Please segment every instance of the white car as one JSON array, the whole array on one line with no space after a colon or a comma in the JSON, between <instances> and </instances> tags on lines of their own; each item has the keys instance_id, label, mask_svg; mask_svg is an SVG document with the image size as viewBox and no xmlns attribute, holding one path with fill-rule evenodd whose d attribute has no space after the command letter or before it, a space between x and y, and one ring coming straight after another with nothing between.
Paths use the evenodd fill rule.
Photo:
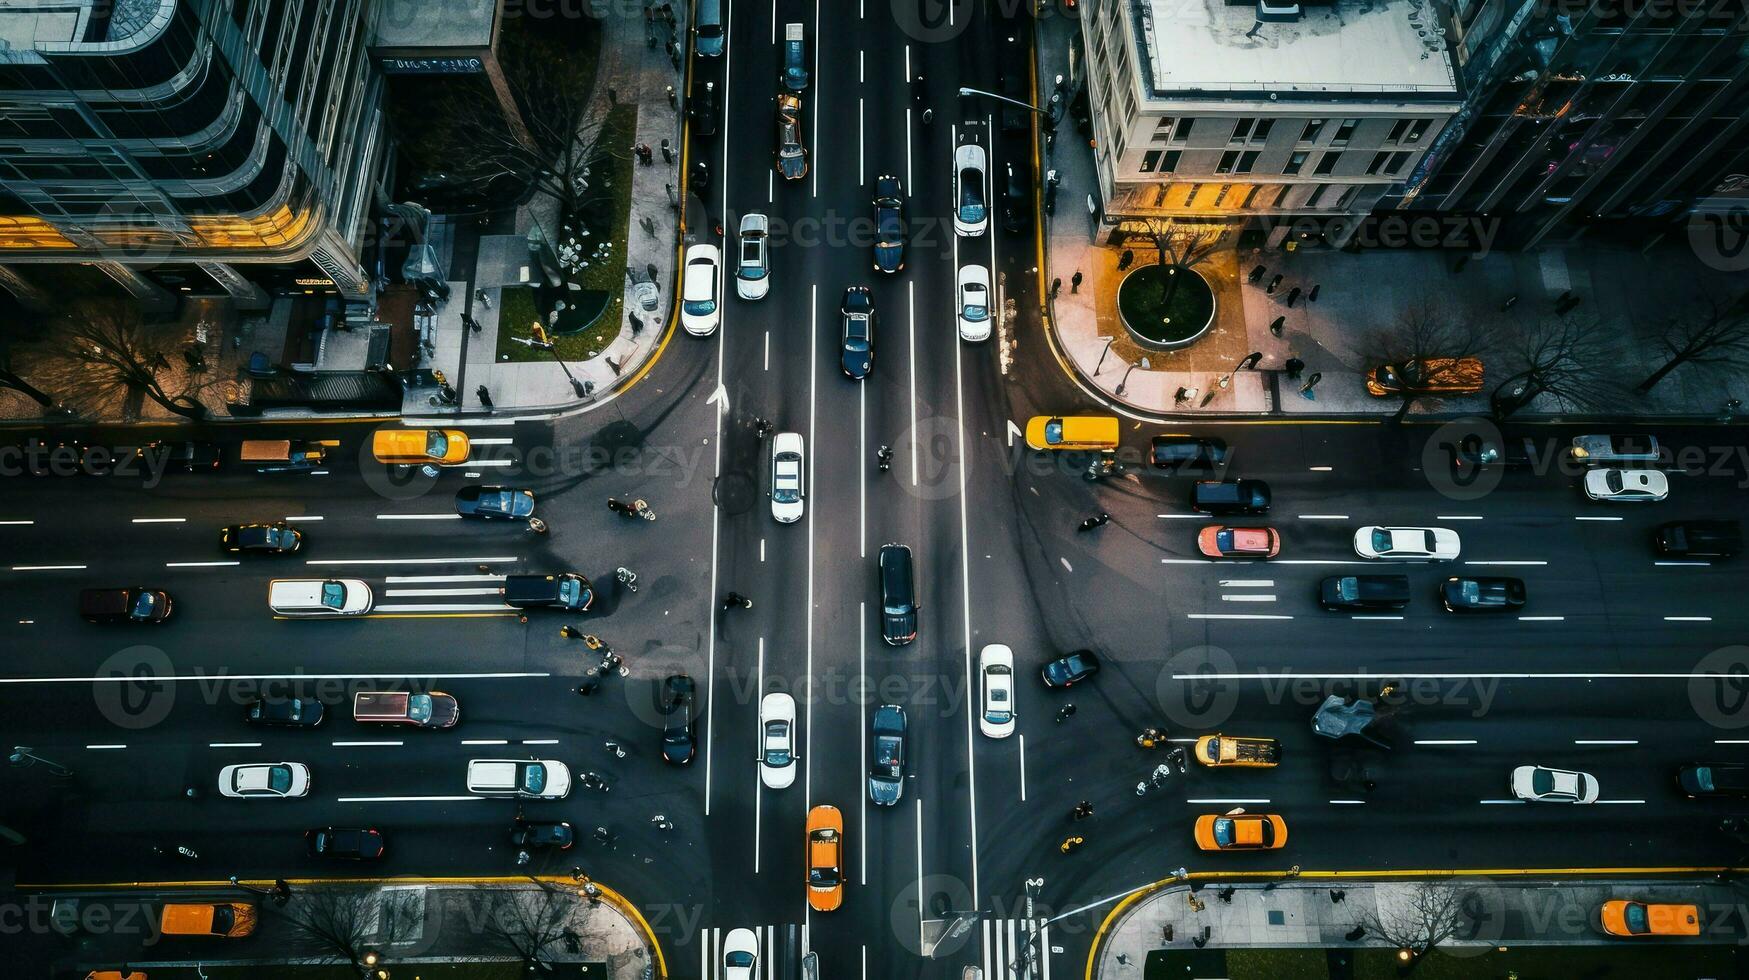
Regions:
<instances>
[{"instance_id":1,"label":"white car","mask_svg":"<svg viewBox=\"0 0 1749 980\"><path fill-rule=\"evenodd\" d=\"M277 762L254 764L235 764L222 767L218 777L218 789L221 795L232 798L291 798L307 796L310 785L310 772L306 765L299 763Z\"/></svg>"},{"instance_id":2,"label":"white car","mask_svg":"<svg viewBox=\"0 0 1749 980\"><path fill-rule=\"evenodd\" d=\"M778 692L765 695L761 700L759 714L760 738L760 775L764 786L774 789L783 789L793 785L797 771L796 732L796 705L790 694Z\"/></svg>"},{"instance_id":3,"label":"white car","mask_svg":"<svg viewBox=\"0 0 1749 980\"><path fill-rule=\"evenodd\" d=\"M719 320L719 277L720 251L715 245L702 243L689 246L686 251L682 287L681 323L687 333L696 336L708 336L716 330Z\"/></svg>"},{"instance_id":4,"label":"white car","mask_svg":"<svg viewBox=\"0 0 1749 980\"><path fill-rule=\"evenodd\" d=\"M1653 502L1665 500L1670 490L1667 475L1659 470L1610 468L1588 470L1584 475L1583 484L1585 495L1593 501L1616 502Z\"/></svg>"},{"instance_id":5,"label":"white car","mask_svg":"<svg viewBox=\"0 0 1749 980\"><path fill-rule=\"evenodd\" d=\"M1372 559L1419 561L1455 560L1461 549L1459 537L1456 532L1446 528L1426 527L1396 527L1366 526L1356 530L1353 541L1354 549L1360 557Z\"/></svg>"},{"instance_id":6,"label":"white car","mask_svg":"<svg viewBox=\"0 0 1749 980\"><path fill-rule=\"evenodd\" d=\"M757 958L758 946L756 934L750 929L742 927L731 930L724 938L722 946L723 956L722 980L753 980L757 975Z\"/></svg>"},{"instance_id":7,"label":"white car","mask_svg":"<svg viewBox=\"0 0 1749 980\"><path fill-rule=\"evenodd\" d=\"M805 457L803 436L796 432L780 432L772 439L770 455L770 485L768 490L773 518L780 523L794 523L803 517L805 489L804 485Z\"/></svg>"},{"instance_id":8,"label":"white car","mask_svg":"<svg viewBox=\"0 0 1749 980\"><path fill-rule=\"evenodd\" d=\"M988 269L981 265L966 265L958 270L957 317L960 336L965 341L980 341L988 339L991 334L993 320L991 307L990 276Z\"/></svg>"},{"instance_id":9,"label":"white car","mask_svg":"<svg viewBox=\"0 0 1749 980\"><path fill-rule=\"evenodd\" d=\"M571 784L571 774L565 763L555 760L510 760L476 759L468 762L466 786L469 792L480 796L510 796L540 799L561 799L568 795Z\"/></svg>"},{"instance_id":10,"label":"white car","mask_svg":"<svg viewBox=\"0 0 1749 980\"><path fill-rule=\"evenodd\" d=\"M357 579L288 579L270 581L268 598L270 607L274 613L284 616L342 616L364 614L372 608L373 598L371 589L364 581Z\"/></svg>"},{"instance_id":11,"label":"white car","mask_svg":"<svg viewBox=\"0 0 1749 980\"><path fill-rule=\"evenodd\" d=\"M967 142L957 146L954 156L954 230L961 237L974 237L984 234L988 226L988 204L987 155L983 145Z\"/></svg>"},{"instance_id":12,"label":"white car","mask_svg":"<svg viewBox=\"0 0 1749 980\"><path fill-rule=\"evenodd\" d=\"M988 644L980 651L979 666L981 693L979 723L980 730L985 736L998 739L1007 737L1013 733L1016 722L1013 655L1009 647L1002 644Z\"/></svg>"},{"instance_id":13,"label":"white car","mask_svg":"<svg viewBox=\"0 0 1749 980\"><path fill-rule=\"evenodd\" d=\"M1511 789L1516 798L1530 802L1588 804L1597 801L1599 789L1596 779L1587 773L1527 765L1514 768L1511 778Z\"/></svg>"},{"instance_id":14,"label":"white car","mask_svg":"<svg viewBox=\"0 0 1749 980\"><path fill-rule=\"evenodd\" d=\"M736 276L737 293L740 298L748 300L757 300L767 295L769 288L768 217L761 213L749 213L742 216L739 227L739 249Z\"/></svg>"}]
</instances>

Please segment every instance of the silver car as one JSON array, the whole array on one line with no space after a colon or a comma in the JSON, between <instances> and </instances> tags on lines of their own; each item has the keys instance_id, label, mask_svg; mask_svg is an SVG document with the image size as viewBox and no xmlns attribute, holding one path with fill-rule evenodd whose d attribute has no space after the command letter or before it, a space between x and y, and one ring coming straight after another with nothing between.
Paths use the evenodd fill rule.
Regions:
<instances>
[{"instance_id":1,"label":"silver car","mask_svg":"<svg viewBox=\"0 0 1749 980\"><path fill-rule=\"evenodd\" d=\"M766 296L769 290L768 217L760 213L750 213L743 216L739 225L739 248L736 270L736 287L738 297L747 300L757 300Z\"/></svg>"}]
</instances>

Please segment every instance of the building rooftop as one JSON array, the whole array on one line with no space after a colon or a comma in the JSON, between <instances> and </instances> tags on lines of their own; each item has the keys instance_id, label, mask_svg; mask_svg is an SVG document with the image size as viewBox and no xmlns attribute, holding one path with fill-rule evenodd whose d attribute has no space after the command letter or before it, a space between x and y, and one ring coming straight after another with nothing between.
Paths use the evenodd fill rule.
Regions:
<instances>
[{"instance_id":1,"label":"building rooftop","mask_svg":"<svg viewBox=\"0 0 1749 980\"><path fill-rule=\"evenodd\" d=\"M1254 5L1230 6L1222 0L1142 0L1134 8L1150 80L1157 98L1188 92L1354 93L1370 92L1456 95L1457 86L1438 19L1429 0L1336 0L1328 5L1306 5L1299 21L1258 23Z\"/></svg>"},{"instance_id":2,"label":"building rooftop","mask_svg":"<svg viewBox=\"0 0 1749 980\"><path fill-rule=\"evenodd\" d=\"M173 0L114 0L108 5L107 17L99 16L96 8L100 0L0 0L0 40L7 49L15 51L55 50L60 51L72 50L83 44L126 43L136 34L167 18Z\"/></svg>"},{"instance_id":3,"label":"building rooftop","mask_svg":"<svg viewBox=\"0 0 1749 980\"><path fill-rule=\"evenodd\" d=\"M483 49L491 46L496 26L497 0L418 0L411 2L388 4L378 19L373 46L384 49L415 50L436 55L447 49Z\"/></svg>"}]
</instances>

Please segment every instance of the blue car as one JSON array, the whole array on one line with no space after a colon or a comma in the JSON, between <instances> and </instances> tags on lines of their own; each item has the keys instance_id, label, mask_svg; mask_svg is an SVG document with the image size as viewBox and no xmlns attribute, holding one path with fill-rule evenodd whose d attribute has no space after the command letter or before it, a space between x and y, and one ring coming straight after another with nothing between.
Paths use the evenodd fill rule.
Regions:
<instances>
[{"instance_id":1,"label":"blue car","mask_svg":"<svg viewBox=\"0 0 1749 980\"><path fill-rule=\"evenodd\" d=\"M889 806L897 804L902 797L905 774L907 719L902 706L885 704L876 709L871 719L870 769L868 775L868 790L871 801L878 805Z\"/></svg>"},{"instance_id":2,"label":"blue car","mask_svg":"<svg viewBox=\"0 0 1749 980\"><path fill-rule=\"evenodd\" d=\"M465 487L458 491L455 498L456 511L460 516L484 519L527 519L533 515L535 507L535 495L531 490L507 487L474 485Z\"/></svg>"}]
</instances>

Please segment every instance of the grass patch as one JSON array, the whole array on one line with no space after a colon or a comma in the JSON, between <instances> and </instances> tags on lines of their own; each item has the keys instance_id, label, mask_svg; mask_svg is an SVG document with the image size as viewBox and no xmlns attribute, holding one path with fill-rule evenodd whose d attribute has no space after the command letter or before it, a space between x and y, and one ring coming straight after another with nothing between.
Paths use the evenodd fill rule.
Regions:
<instances>
[{"instance_id":1,"label":"grass patch","mask_svg":"<svg viewBox=\"0 0 1749 980\"><path fill-rule=\"evenodd\" d=\"M1749 962L1743 947L1718 945L1632 945L1617 943L1578 946L1513 946L1505 950L1464 948L1461 956L1437 947L1407 974L1408 980L1468 980L1515 975L1525 979L1585 977L1589 980L1640 980L1651 976L1664 980L1686 980L1738 976ZM1359 980L1404 980L1395 951L1377 946L1348 949L1301 948L1159 949L1148 952L1142 980L1181 980L1188 976L1219 976L1239 980L1323 980L1343 976ZM1333 956L1343 963L1333 966Z\"/></svg>"},{"instance_id":2,"label":"grass patch","mask_svg":"<svg viewBox=\"0 0 1749 980\"><path fill-rule=\"evenodd\" d=\"M210 980L256 980L269 974L277 980L358 980L359 970L350 966L334 964L323 965L276 963L269 968L253 966L206 965L202 974L192 968L140 967L155 980L195 980L202 975ZM420 980L520 980L527 975L521 964L514 961L398 964L391 956L384 964L397 979ZM553 973L541 975L562 980L607 978L606 964L556 963ZM61 975L72 980L84 977L82 972Z\"/></svg>"},{"instance_id":3,"label":"grass patch","mask_svg":"<svg viewBox=\"0 0 1749 980\"><path fill-rule=\"evenodd\" d=\"M622 150L636 142L637 106L621 103L610 111L595 145L600 149L591 167L593 181L590 196L582 210L607 226L592 228L592 239L610 241L614 246L606 260L593 262L577 279L584 292L599 292L607 297L605 308L593 324L577 333L552 336L561 359L578 362L599 355L618 334L624 320L624 298L627 245L629 238L633 159ZM510 341L512 337L531 337L530 323L546 321L546 312L555 301L575 302L562 290L506 289L502 297L497 352L499 361L535 361L551 359L552 354ZM521 292L526 298L511 298Z\"/></svg>"}]
</instances>

